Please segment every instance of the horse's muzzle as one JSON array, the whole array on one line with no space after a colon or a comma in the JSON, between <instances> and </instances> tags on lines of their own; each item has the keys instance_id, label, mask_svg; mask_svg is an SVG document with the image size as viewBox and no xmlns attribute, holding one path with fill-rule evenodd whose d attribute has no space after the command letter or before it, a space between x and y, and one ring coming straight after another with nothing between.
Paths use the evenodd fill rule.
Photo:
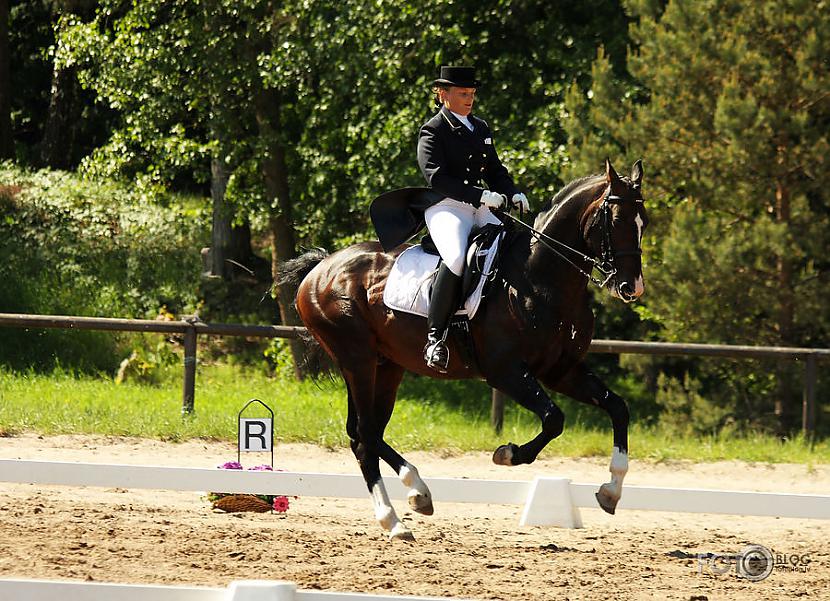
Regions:
<instances>
[{"instance_id":1,"label":"horse's muzzle","mask_svg":"<svg viewBox=\"0 0 830 601\"><path fill-rule=\"evenodd\" d=\"M635 301L644 293L644 287L641 276L634 284L628 281L619 282L614 288L615 295L626 303L630 303Z\"/></svg>"}]
</instances>

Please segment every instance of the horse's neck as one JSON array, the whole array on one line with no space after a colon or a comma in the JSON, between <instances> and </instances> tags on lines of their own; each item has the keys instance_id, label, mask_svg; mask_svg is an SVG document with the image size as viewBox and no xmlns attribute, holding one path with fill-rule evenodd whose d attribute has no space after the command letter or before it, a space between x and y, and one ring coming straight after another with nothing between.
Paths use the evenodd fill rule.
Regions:
<instances>
[{"instance_id":1,"label":"horse's neck","mask_svg":"<svg viewBox=\"0 0 830 601\"><path fill-rule=\"evenodd\" d=\"M585 236L586 223L591 217L594 202L602 187L600 183L588 187L565 199L538 219L536 225L538 230L546 236L564 244L580 253L591 255ZM586 272L590 267L575 253L553 244L559 254L540 241L536 241L529 257L530 276L539 284L545 286L561 286L572 281L581 288L587 287L587 281L577 268L567 261L569 260Z\"/></svg>"}]
</instances>

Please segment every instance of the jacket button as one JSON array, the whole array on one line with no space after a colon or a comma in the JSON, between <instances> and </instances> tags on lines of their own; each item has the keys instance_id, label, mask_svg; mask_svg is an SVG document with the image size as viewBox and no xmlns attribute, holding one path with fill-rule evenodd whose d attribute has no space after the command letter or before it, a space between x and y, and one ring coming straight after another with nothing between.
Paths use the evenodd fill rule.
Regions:
<instances>
[{"instance_id":1,"label":"jacket button","mask_svg":"<svg viewBox=\"0 0 830 601\"><path fill-rule=\"evenodd\" d=\"M469 184L468 180L464 180L464 184L467 185L465 184Z\"/></svg>"},{"instance_id":2,"label":"jacket button","mask_svg":"<svg viewBox=\"0 0 830 601\"><path fill-rule=\"evenodd\" d=\"M468 157L468 159L472 159L473 155L471 153Z\"/></svg>"},{"instance_id":3,"label":"jacket button","mask_svg":"<svg viewBox=\"0 0 830 601\"><path fill-rule=\"evenodd\" d=\"M469 166L468 168L467 166L466 171L468 171L469 173L470 169Z\"/></svg>"},{"instance_id":4,"label":"jacket button","mask_svg":"<svg viewBox=\"0 0 830 601\"><path fill-rule=\"evenodd\" d=\"M486 153L484 153L483 152L482 157L485 158L487 157Z\"/></svg>"}]
</instances>

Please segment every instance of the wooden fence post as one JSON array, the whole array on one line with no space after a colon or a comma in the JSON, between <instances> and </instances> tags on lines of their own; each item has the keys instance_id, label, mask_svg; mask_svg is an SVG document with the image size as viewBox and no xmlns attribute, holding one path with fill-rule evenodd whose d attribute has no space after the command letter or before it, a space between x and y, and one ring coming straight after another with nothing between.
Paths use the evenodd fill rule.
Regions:
<instances>
[{"instance_id":1,"label":"wooden fence post","mask_svg":"<svg viewBox=\"0 0 830 601\"><path fill-rule=\"evenodd\" d=\"M802 420L802 431L805 438L814 435L816 414L815 402L817 371L817 363L815 355L811 354L806 357L805 373L803 393Z\"/></svg>"},{"instance_id":2,"label":"wooden fence post","mask_svg":"<svg viewBox=\"0 0 830 601\"><path fill-rule=\"evenodd\" d=\"M196 363L197 336L196 327L192 324L185 330L184 341L184 373L183 390L182 415L188 415L192 414L194 410Z\"/></svg>"}]
</instances>

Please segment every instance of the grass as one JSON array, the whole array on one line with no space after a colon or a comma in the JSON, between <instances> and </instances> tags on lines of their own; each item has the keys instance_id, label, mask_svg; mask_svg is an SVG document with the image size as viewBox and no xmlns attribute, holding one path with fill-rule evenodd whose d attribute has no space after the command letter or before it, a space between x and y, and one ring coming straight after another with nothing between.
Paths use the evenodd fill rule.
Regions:
<instances>
[{"instance_id":1,"label":"grass","mask_svg":"<svg viewBox=\"0 0 830 601\"><path fill-rule=\"evenodd\" d=\"M348 443L344 428L346 413L345 390L340 382L305 383L271 378L255 370L224 365L202 366L197 376L195 414L184 419L181 414L181 385L178 371L172 372L166 384L157 387L130 383L117 385L105 377L77 376L60 370L47 374L0 371L0 435L11 436L27 431L42 434L91 434L140 437L176 441L193 438L236 440L238 410L251 398L263 399L275 412L275 435L281 442L307 442L329 447L345 447ZM471 451L491 451L506 441L523 442L536 435L539 425L535 417L510 402L506 408L503 434L496 436L489 424L489 389L479 382L440 382L422 378L406 377L385 439L401 451L428 450L449 454ZM654 461L688 460L699 461L738 460L767 463L800 463L809 465L830 463L830 444L826 439L812 444L799 436L786 442L761 434L744 435L726 434L704 437L682 436L654 427L643 427L634 422L630 435L632 457ZM566 423L565 432L546 449L543 456L608 457L611 449L611 428L580 422L579 418Z\"/></svg>"}]
</instances>

